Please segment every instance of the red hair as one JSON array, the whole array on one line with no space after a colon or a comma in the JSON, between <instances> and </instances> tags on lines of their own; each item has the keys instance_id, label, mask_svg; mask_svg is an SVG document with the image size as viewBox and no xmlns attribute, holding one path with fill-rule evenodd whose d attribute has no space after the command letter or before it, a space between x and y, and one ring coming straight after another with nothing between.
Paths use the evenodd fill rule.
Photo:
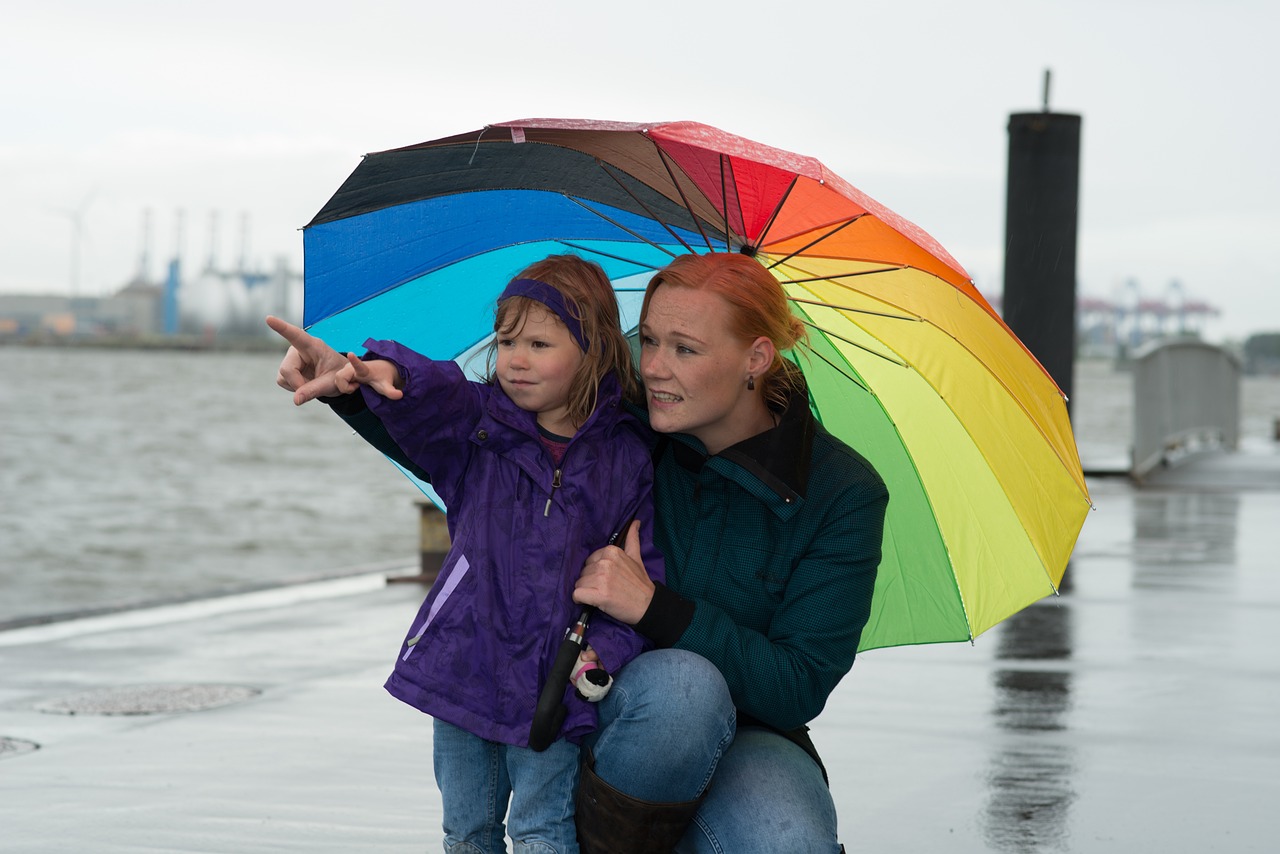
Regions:
<instances>
[{"instance_id":1,"label":"red hair","mask_svg":"<svg viewBox=\"0 0 1280 854\"><path fill-rule=\"evenodd\" d=\"M780 354L807 340L807 330L791 310L785 294L777 279L753 258L737 253L713 253L704 255L690 254L678 256L652 278L647 286L641 312L642 321L646 318L652 294L661 286L682 287L714 293L722 297L730 305L729 328L733 335L748 342L762 336L771 340L775 350L773 362L757 380L766 402L783 409L792 392L804 386L799 368Z\"/></svg>"}]
</instances>

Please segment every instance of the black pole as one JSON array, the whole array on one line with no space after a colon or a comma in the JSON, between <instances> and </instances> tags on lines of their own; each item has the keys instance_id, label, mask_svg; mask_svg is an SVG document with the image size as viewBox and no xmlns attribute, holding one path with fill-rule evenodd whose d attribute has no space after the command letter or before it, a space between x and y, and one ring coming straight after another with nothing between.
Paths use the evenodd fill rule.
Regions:
<instances>
[{"instance_id":1,"label":"black pole","mask_svg":"<svg viewBox=\"0 0 1280 854\"><path fill-rule=\"evenodd\" d=\"M1003 309L1004 320L1051 375L1068 399L1072 396L1076 333L1076 259L1081 125L1081 116L1048 111L1048 76L1046 72L1044 112L1010 114Z\"/></svg>"},{"instance_id":2,"label":"black pole","mask_svg":"<svg viewBox=\"0 0 1280 854\"><path fill-rule=\"evenodd\" d=\"M564 704L564 695L570 681L573 667L585 645L585 632L595 608L584 605L576 622L566 632L539 696L531 725L529 747L538 753L545 750L555 741L569 711Z\"/></svg>"}]
</instances>

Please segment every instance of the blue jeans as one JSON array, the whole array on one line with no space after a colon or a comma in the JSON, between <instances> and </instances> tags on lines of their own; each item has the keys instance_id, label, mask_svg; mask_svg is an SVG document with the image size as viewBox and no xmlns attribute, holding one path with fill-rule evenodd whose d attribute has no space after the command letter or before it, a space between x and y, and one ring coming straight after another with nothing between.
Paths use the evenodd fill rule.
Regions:
<instances>
[{"instance_id":1,"label":"blue jeans","mask_svg":"<svg viewBox=\"0 0 1280 854\"><path fill-rule=\"evenodd\" d=\"M715 666L699 655L679 650L657 650L640 655L617 674L611 692L600 702L600 730L584 742L593 749L596 773L606 782L631 797L654 802L682 802L696 798L711 785L693 823L677 847L678 854L774 854L781 851L838 852L835 807L819 767L802 749L776 732L754 726L736 730L736 712L725 681Z\"/></svg>"},{"instance_id":2,"label":"blue jeans","mask_svg":"<svg viewBox=\"0 0 1280 854\"><path fill-rule=\"evenodd\" d=\"M515 854L578 854L573 801L579 778L580 749L575 745L561 739L542 752L488 741L447 723L434 720L434 772L442 795L446 853L452 854L499 854L507 850L504 836L508 831L514 843Z\"/></svg>"}]
</instances>

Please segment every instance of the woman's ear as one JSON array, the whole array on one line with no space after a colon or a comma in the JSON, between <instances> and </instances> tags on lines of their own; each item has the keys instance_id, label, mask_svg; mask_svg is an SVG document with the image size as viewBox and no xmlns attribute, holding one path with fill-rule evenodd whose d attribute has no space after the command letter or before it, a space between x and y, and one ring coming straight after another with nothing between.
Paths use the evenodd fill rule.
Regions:
<instances>
[{"instance_id":1,"label":"woman's ear","mask_svg":"<svg viewBox=\"0 0 1280 854\"><path fill-rule=\"evenodd\" d=\"M748 355L748 374L757 377L763 376L774 362L776 349L771 339L766 336L760 336L753 341L750 347Z\"/></svg>"}]
</instances>

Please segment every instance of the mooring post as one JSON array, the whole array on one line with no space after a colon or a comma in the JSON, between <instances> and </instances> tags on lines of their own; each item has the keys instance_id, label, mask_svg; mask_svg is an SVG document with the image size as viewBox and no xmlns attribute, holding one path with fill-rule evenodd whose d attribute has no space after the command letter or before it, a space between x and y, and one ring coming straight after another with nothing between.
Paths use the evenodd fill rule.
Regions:
<instances>
[{"instance_id":1,"label":"mooring post","mask_svg":"<svg viewBox=\"0 0 1280 854\"><path fill-rule=\"evenodd\" d=\"M1051 375L1069 401L1073 390L1073 373L1076 344L1076 262L1080 158L1081 116L1049 112L1050 71L1045 72L1042 112L1010 114L1009 133L1003 309L1004 320Z\"/></svg>"},{"instance_id":2,"label":"mooring post","mask_svg":"<svg viewBox=\"0 0 1280 854\"><path fill-rule=\"evenodd\" d=\"M411 576L390 576L387 582L418 582L429 586L435 582L451 544L447 523L445 514L431 501L424 498L417 501L420 511L420 574Z\"/></svg>"}]
</instances>

